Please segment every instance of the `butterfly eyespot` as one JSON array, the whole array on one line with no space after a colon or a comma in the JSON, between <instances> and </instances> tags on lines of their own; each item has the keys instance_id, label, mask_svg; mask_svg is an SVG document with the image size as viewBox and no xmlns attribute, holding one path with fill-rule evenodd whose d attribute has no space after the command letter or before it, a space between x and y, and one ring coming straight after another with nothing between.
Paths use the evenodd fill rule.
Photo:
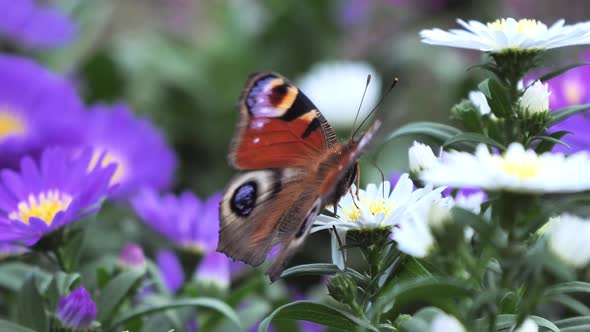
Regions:
<instances>
[{"instance_id":1,"label":"butterfly eyespot","mask_svg":"<svg viewBox=\"0 0 590 332\"><path fill-rule=\"evenodd\" d=\"M235 190L230 202L232 211L241 217L245 217L249 215L253 210L256 202L257 192L257 185L255 181L251 181L243 184Z\"/></svg>"}]
</instances>

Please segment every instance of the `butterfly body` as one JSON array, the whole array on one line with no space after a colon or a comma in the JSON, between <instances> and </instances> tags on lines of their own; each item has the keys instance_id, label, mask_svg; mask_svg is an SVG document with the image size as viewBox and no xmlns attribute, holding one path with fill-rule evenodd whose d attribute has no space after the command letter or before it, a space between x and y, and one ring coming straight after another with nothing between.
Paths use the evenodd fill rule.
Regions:
<instances>
[{"instance_id":1,"label":"butterfly body","mask_svg":"<svg viewBox=\"0 0 590 332\"><path fill-rule=\"evenodd\" d=\"M230 147L229 163L240 171L229 181L220 205L220 228L218 250L237 260L256 266L263 263L272 247L280 245L281 249L267 273L273 281L280 275L286 262L302 244L314 220L326 205L336 204L352 184L356 175L358 160L379 126L377 121L360 139L338 144L333 129L307 97L285 78L277 73L255 73L248 80L238 105L240 120Z\"/></svg>"}]
</instances>

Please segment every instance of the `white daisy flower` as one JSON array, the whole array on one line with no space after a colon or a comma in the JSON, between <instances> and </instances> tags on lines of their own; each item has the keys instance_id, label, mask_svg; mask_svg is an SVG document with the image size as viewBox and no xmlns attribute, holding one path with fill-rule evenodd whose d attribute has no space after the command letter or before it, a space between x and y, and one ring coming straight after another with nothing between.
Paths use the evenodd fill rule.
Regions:
<instances>
[{"instance_id":1,"label":"white daisy flower","mask_svg":"<svg viewBox=\"0 0 590 332\"><path fill-rule=\"evenodd\" d=\"M525 90L523 95L520 101L521 106L527 113L531 115L539 113L546 112L549 110L549 98L550 94L548 84L544 84L540 81L536 81Z\"/></svg>"},{"instance_id":2,"label":"white daisy flower","mask_svg":"<svg viewBox=\"0 0 590 332\"><path fill-rule=\"evenodd\" d=\"M521 325L521 326L513 331L514 332L538 332L539 328L536 322L533 320L529 318L527 318Z\"/></svg>"},{"instance_id":3,"label":"white daisy flower","mask_svg":"<svg viewBox=\"0 0 590 332\"><path fill-rule=\"evenodd\" d=\"M550 250L557 256L565 262L577 268L585 267L590 261L590 244L588 240L590 237L590 220L567 214L564 214L553 219L548 233L549 238L548 242Z\"/></svg>"},{"instance_id":4,"label":"white daisy flower","mask_svg":"<svg viewBox=\"0 0 590 332\"><path fill-rule=\"evenodd\" d=\"M458 319L453 316L443 313L437 314L434 318L431 323L431 327L430 332L465 332L465 329Z\"/></svg>"},{"instance_id":5,"label":"white daisy flower","mask_svg":"<svg viewBox=\"0 0 590 332\"><path fill-rule=\"evenodd\" d=\"M331 229L333 225L339 230L347 231L354 230L388 229L397 224L413 206L421 202L432 201L436 199L441 199L441 192L446 188L442 187L435 189L430 185L413 191L414 185L408 174L402 174L392 191L390 181L382 182L378 187L374 184L369 184L365 190L360 189L357 197L354 184L347 194L343 196L338 205L339 218L323 215L318 216L311 231L314 232L325 229Z\"/></svg>"},{"instance_id":6,"label":"white daisy flower","mask_svg":"<svg viewBox=\"0 0 590 332\"><path fill-rule=\"evenodd\" d=\"M439 162L438 158L433 152L430 146L414 141L413 145L409 148L408 152L409 162L409 169L412 174L417 173L430 168L434 165Z\"/></svg>"},{"instance_id":7,"label":"white daisy flower","mask_svg":"<svg viewBox=\"0 0 590 332\"><path fill-rule=\"evenodd\" d=\"M565 25L563 19L559 20L549 27L540 21L529 19L516 20L512 18L506 18L485 24L473 20L466 22L460 19L456 20L464 29L453 29L445 31L438 28L420 31L421 41L428 44L478 50L489 52L500 52L508 50L543 50L575 45L581 45L590 44L590 22L579 23L572 25Z\"/></svg>"},{"instance_id":8,"label":"white daisy flower","mask_svg":"<svg viewBox=\"0 0 590 332\"><path fill-rule=\"evenodd\" d=\"M370 64L363 62L325 62L313 66L310 71L297 81L298 86L310 99L333 126L339 128L348 128L353 125L366 83L367 75L371 74L371 81L368 87L358 119L362 120L377 103L381 92L381 79L378 73Z\"/></svg>"},{"instance_id":9,"label":"white daisy flower","mask_svg":"<svg viewBox=\"0 0 590 332\"><path fill-rule=\"evenodd\" d=\"M538 156L533 150L525 150L520 143L512 143L503 155L491 153L485 145L479 145L474 155L466 152L453 151L446 153L442 161L433 167L420 173L419 178L426 183L431 183L436 186L445 185L452 187L477 187L487 190L501 190L519 192L541 193L546 192L576 192L590 189L590 176L586 175L590 167L590 155L586 152L580 152L569 156L559 153L545 153Z\"/></svg>"},{"instance_id":10,"label":"white daisy flower","mask_svg":"<svg viewBox=\"0 0 590 332\"><path fill-rule=\"evenodd\" d=\"M468 99L473 103L480 112L483 115L488 114L492 111L488 103L486 96L480 91L470 91L468 95Z\"/></svg>"}]
</instances>

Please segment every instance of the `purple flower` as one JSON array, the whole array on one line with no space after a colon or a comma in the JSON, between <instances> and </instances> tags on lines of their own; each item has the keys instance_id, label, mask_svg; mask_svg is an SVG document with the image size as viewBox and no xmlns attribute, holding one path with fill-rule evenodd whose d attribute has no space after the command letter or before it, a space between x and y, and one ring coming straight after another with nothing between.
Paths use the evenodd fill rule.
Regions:
<instances>
[{"instance_id":1,"label":"purple flower","mask_svg":"<svg viewBox=\"0 0 590 332\"><path fill-rule=\"evenodd\" d=\"M66 16L57 9L46 6L42 6L35 4L33 0L0 0L0 7L3 11L0 15L0 38L5 38L29 48L47 48L63 45L72 40L75 35L75 26Z\"/></svg>"},{"instance_id":2,"label":"purple flower","mask_svg":"<svg viewBox=\"0 0 590 332\"><path fill-rule=\"evenodd\" d=\"M88 329L96 317L98 312L96 306L87 290L82 286L73 291L67 296L62 296L58 302L56 311L56 315L65 327L71 328L77 330L84 330Z\"/></svg>"},{"instance_id":3,"label":"purple flower","mask_svg":"<svg viewBox=\"0 0 590 332\"><path fill-rule=\"evenodd\" d=\"M88 149L73 155L60 148L52 148L44 151L38 166L30 157L24 157L21 161L20 173L10 170L0 171L0 242L22 241L27 245L33 245L43 236L55 230L98 210L100 202L108 193L109 181L114 172L115 165L109 165L103 168L89 168L92 152Z\"/></svg>"},{"instance_id":4,"label":"purple flower","mask_svg":"<svg viewBox=\"0 0 590 332\"><path fill-rule=\"evenodd\" d=\"M36 152L46 146L57 145L71 145L80 140L80 118L82 114L83 105L74 88L69 82L28 59L15 56L0 55L0 110L0 165L4 167L8 165L12 166L25 154Z\"/></svg>"},{"instance_id":5,"label":"purple flower","mask_svg":"<svg viewBox=\"0 0 590 332\"><path fill-rule=\"evenodd\" d=\"M555 110L570 106L590 103L590 86L588 83L590 80L590 66L582 66L570 70L548 82L551 93L550 100L550 109ZM561 139L570 146L571 150L561 145L556 145L553 150L566 153L574 153L583 150L590 150L590 133L587 128L590 128L590 111L585 111L569 118L551 127L552 132L565 130L573 133L565 136ZM582 56L581 61L587 62L590 61L590 50Z\"/></svg>"},{"instance_id":6,"label":"purple flower","mask_svg":"<svg viewBox=\"0 0 590 332\"><path fill-rule=\"evenodd\" d=\"M176 163L176 159L173 151L167 144L161 132L148 121L134 116L125 104L116 104L112 106L100 105L93 106L87 115L86 132L84 144L93 147L95 151L94 161L101 152L106 151L107 154L103 160L103 164L113 162L117 164L117 169L111 183L120 185L113 194L118 198L129 197L136 193L144 186L151 187L157 190L165 189L171 184Z\"/></svg>"},{"instance_id":7,"label":"purple flower","mask_svg":"<svg viewBox=\"0 0 590 332\"><path fill-rule=\"evenodd\" d=\"M211 252L204 256L195 272L195 278L203 283L214 284L220 288L227 289L230 283L230 259L224 254L216 252Z\"/></svg>"},{"instance_id":8,"label":"purple flower","mask_svg":"<svg viewBox=\"0 0 590 332\"><path fill-rule=\"evenodd\" d=\"M218 207L221 198L221 194L215 194L203 203L191 192L186 191L178 196L171 194L159 195L152 189L144 189L140 194L134 197L131 202L135 211L144 222L171 241L186 249L202 252L214 251L217 246L219 223Z\"/></svg>"},{"instance_id":9,"label":"purple flower","mask_svg":"<svg viewBox=\"0 0 590 332\"><path fill-rule=\"evenodd\" d=\"M161 278L162 276L162 281L166 287L171 293L175 293L179 289L181 288L184 283L184 272L181 264L178 258L172 250L161 250L156 253L156 263L160 272Z\"/></svg>"},{"instance_id":10,"label":"purple flower","mask_svg":"<svg viewBox=\"0 0 590 332\"><path fill-rule=\"evenodd\" d=\"M124 267L133 268L141 268L145 267L146 262L144 252L141 246L137 244L133 243L127 243L122 250L119 256L118 261L119 265Z\"/></svg>"}]
</instances>

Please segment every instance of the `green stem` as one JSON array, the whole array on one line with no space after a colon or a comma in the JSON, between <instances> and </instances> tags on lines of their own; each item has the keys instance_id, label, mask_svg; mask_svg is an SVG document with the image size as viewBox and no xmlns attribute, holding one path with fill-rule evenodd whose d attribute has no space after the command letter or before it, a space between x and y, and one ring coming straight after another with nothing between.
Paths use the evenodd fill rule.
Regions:
<instances>
[{"instance_id":1,"label":"green stem","mask_svg":"<svg viewBox=\"0 0 590 332\"><path fill-rule=\"evenodd\" d=\"M64 259L62 255L61 254L59 249L57 249L53 251L55 257L58 265L60 269L64 272L68 273L70 272Z\"/></svg>"}]
</instances>

